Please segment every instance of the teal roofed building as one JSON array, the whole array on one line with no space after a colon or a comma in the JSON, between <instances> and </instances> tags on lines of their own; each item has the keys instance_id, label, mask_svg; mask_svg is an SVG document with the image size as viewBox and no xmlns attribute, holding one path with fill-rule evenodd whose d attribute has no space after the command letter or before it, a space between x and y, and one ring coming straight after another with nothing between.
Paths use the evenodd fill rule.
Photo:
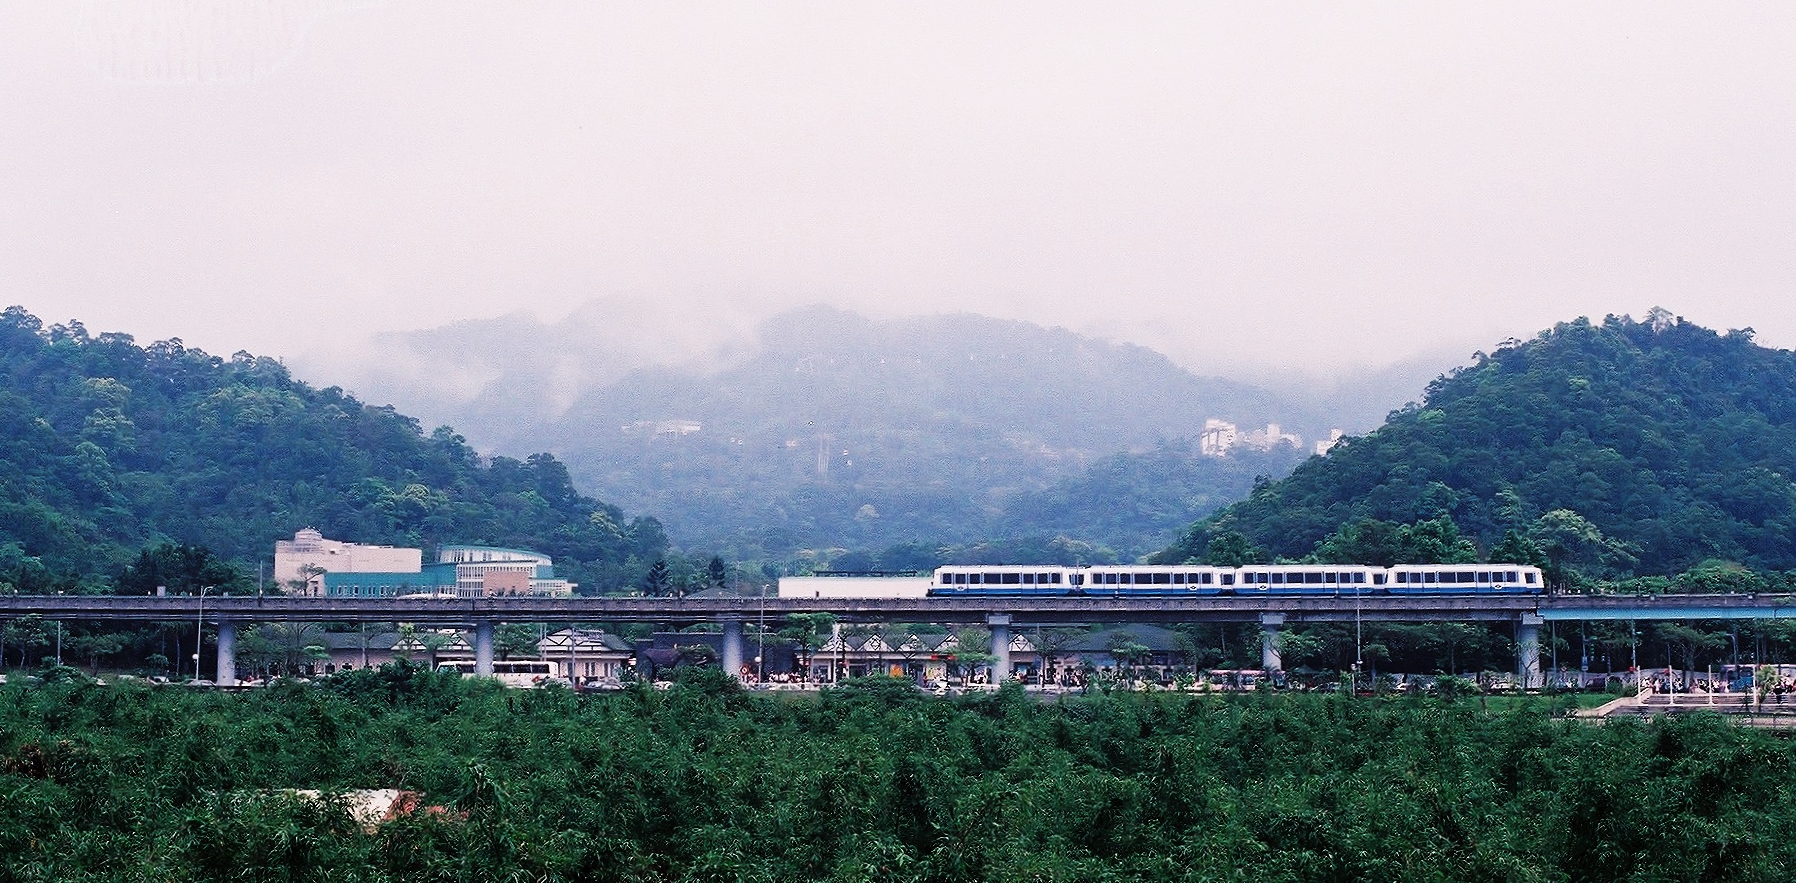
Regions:
<instances>
[{"instance_id":1,"label":"teal roofed building","mask_svg":"<svg viewBox=\"0 0 1796 883\"><path fill-rule=\"evenodd\" d=\"M439 548L436 562L423 565L415 572L349 573L326 573L322 575L325 597L401 597L423 595L445 598L472 598L518 596L541 597L567 597L572 595L575 584L555 576L551 557L530 550L468 545L450 545Z\"/></svg>"}]
</instances>

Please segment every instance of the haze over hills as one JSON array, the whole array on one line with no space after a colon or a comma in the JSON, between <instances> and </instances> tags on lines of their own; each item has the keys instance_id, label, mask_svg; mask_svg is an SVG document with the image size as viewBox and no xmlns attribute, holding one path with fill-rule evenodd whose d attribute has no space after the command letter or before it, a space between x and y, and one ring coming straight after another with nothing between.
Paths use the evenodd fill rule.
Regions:
<instances>
[{"instance_id":1,"label":"haze over hills","mask_svg":"<svg viewBox=\"0 0 1796 883\"><path fill-rule=\"evenodd\" d=\"M1530 340L1507 343L1480 361L1431 384L1423 401L1362 438L1353 438L1192 527L1161 559L1204 558L1219 537L1236 534L1273 556L1308 556L1326 539L1341 548L1401 525L1446 517L1486 549L1513 534L1553 561L1591 577L1670 574L1716 560L1776 571L1796 566L1796 353L1757 346L1750 329L1719 334L1656 309L1644 322L1620 317L1562 323Z\"/></svg>"},{"instance_id":2,"label":"haze over hills","mask_svg":"<svg viewBox=\"0 0 1796 883\"><path fill-rule=\"evenodd\" d=\"M877 320L818 306L764 321L749 346L738 345L704 365L660 364L616 376L617 355L589 342L554 352L588 316L532 332L516 318L388 338L389 345L418 354L443 350L447 340L509 339L514 342L473 353L490 377L474 394L454 403L438 388L434 400L407 400L429 390L373 376L362 390L375 399L390 394L407 410L454 415L470 438L505 449L520 444L557 452L584 490L661 518L682 544L723 545L748 556L814 547L872 547L901 542L960 542L1049 531L1110 542L1132 555L1156 548L1192 517L1246 492L1255 473L1281 474L1303 456L1296 448L1224 459L1198 457L1194 442L1208 417L1234 421L1245 431L1272 422L1312 438L1332 425L1325 417L1261 388L1186 372L1161 353L1025 323L963 314ZM1142 504L1111 493L1102 529L1041 506L1039 496L1105 458L1146 454L1168 480L1139 482L1158 499ZM586 389L572 401L556 401L571 382Z\"/></svg>"}]
</instances>

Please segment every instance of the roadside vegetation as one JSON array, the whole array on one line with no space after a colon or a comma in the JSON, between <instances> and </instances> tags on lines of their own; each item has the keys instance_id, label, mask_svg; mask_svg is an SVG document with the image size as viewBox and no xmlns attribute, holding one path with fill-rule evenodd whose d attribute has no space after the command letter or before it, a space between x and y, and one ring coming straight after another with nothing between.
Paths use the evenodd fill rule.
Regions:
<instances>
[{"instance_id":1,"label":"roadside vegetation","mask_svg":"<svg viewBox=\"0 0 1796 883\"><path fill-rule=\"evenodd\" d=\"M871 679L803 698L747 695L713 671L691 669L670 689L579 696L560 689L513 691L402 665L238 694L95 683L61 668L39 683L0 687L0 881L281 880L883 880L1782 880L1796 853L1786 833L1796 819L1796 745L1704 714L1596 724L1554 717L1550 701L1491 706L1474 698L1113 694L1041 703L1015 690L943 701L905 684ZM339 806L290 794L300 787L334 793L363 788L408 788L442 811L414 813L367 830Z\"/></svg>"}]
</instances>

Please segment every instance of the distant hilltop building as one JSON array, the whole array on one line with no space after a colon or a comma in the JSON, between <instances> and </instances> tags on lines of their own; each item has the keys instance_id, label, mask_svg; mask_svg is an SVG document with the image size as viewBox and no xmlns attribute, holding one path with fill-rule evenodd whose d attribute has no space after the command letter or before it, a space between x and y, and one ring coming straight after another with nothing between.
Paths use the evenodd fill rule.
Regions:
<instances>
[{"instance_id":1,"label":"distant hilltop building","mask_svg":"<svg viewBox=\"0 0 1796 883\"><path fill-rule=\"evenodd\" d=\"M446 598L473 598L511 596L568 597L576 585L554 575L552 558L534 551L483 546L453 545L440 547L435 563L423 564L421 549L361 545L325 539L318 531L310 528L297 532L293 541L276 541L275 570L276 580L293 595L305 597L393 597L423 595Z\"/></svg>"},{"instance_id":2,"label":"distant hilltop building","mask_svg":"<svg viewBox=\"0 0 1796 883\"><path fill-rule=\"evenodd\" d=\"M1200 451L1203 455L1223 457L1237 442L1238 434L1236 424L1214 418L1206 419L1203 432L1200 438Z\"/></svg>"},{"instance_id":3,"label":"distant hilltop building","mask_svg":"<svg viewBox=\"0 0 1796 883\"><path fill-rule=\"evenodd\" d=\"M1343 436L1343 431L1338 429L1331 429L1328 439L1317 441L1314 446L1314 453L1319 456L1324 455L1334 446L1340 441Z\"/></svg>"},{"instance_id":4,"label":"distant hilltop building","mask_svg":"<svg viewBox=\"0 0 1796 883\"><path fill-rule=\"evenodd\" d=\"M681 437L702 432L702 423L697 421L676 419L655 421L642 420L624 424L620 428L624 433L647 434L662 436Z\"/></svg>"},{"instance_id":5,"label":"distant hilltop building","mask_svg":"<svg viewBox=\"0 0 1796 883\"><path fill-rule=\"evenodd\" d=\"M1241 432L1234 423L1214 418L1206 420L1200 439L1200 454L1211 456L1224 456L1237 445L1261 451L1268 451L1279 445L1286 445L1301 450L1303 446L1303 440L1299 435L1284 432L1278 423L1268 423L1264 430ZM1336 430L1335 438L1341 434Z\"/></svg>"}]
</instances>

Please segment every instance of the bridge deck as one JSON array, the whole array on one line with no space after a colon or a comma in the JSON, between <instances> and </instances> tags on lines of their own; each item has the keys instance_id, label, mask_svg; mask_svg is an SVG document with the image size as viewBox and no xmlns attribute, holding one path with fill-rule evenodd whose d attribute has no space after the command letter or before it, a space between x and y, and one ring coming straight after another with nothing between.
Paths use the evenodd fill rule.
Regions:
<instances>
[{"instance_id":1,"label":"bridge deck","mask_svg":"<svg viewBox=\"0 0 1796 883\"><path fill-rule=\"evenodd\" d=\"M1266 614L1281 614L1287 623L1362 621L1513 621L1528 613L1550 621L1594 619L1747 619L1796 617L1796 597L1779 595L1544 596L1456 596L1112 597L852 599L730 598L497 598L468 600L181 596L15 596L0 596L0 619L31 615L78 621L161 621L205 618L241 621L397 621L450 625L482 621L691 623L727 619L783 619L787 614L829 612L847 621L979 622L991 615L1009 615L1016 624L1057 624L1098 622L1253 621Z\"/></svg>"}]
</instances>

